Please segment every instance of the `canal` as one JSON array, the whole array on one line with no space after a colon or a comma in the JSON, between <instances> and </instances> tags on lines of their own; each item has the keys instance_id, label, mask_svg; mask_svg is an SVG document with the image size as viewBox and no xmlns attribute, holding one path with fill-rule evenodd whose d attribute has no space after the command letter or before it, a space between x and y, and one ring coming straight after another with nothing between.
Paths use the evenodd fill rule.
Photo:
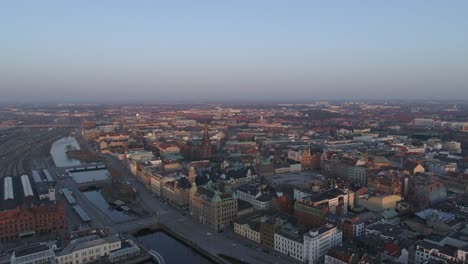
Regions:
<instances>
[{"instance_id":1,"label":"canal","mask_svg":"<svg viewBox=\"0 0 468 264\"><path fill-rule=\"evenodd\" d=\"M112 219L113 221L118 222L122 222L136 218L135 217L135 215L121 211L115 209L110 206L101 194L99 190L92 190L94 191L90 191L82 192L82 193L88 200L102 212Z\"/></svg>"},{"instance_id":2,"label":"canal","mask_svg":"<svg viewBox=\"0 0 468 264\"><path fill-rule=\"evenodd\" d=\"M67 151L67 146L70 145L77 149L80 149L79 145L77 141L74 137L66 137L56 141L52 144L50 153L53 159L56 166L57 167L63 167L78 166L82 164L79 160L69 159L66 153Z\"/></svg>"},{"instance_id":3,"label":"canal","mask_svg":"<svg viewBox=\"0 0 468 264\"><path fill-rule=\"evenodd\" d=\"M109 173L107 169L101 169L97 170L91 170L83 171L71 172L71 177L78 183L85 183L97 181L103 181L109 179L108 173L109 175Z\"/></svg>"},{"instance_id":4,"label":"canal","mask_svg":"<svg viewBox=\"0 0 468 264\"><path fill-rule=\"evenodd\" d=\"M146 247L149 249L152 249L158 252L164 259L166 264L188 263L195 264L210 264L214 263L212 261L193 249L162 231L147 231L145 232L141 232L136 235L137 239Z\"/></svg>"}]
</instances>

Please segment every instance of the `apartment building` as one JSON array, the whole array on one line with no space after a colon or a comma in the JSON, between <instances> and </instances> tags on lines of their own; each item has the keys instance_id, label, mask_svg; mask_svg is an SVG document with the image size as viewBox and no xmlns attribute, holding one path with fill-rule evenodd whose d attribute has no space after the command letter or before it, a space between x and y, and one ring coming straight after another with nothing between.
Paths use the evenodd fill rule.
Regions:
<instances>
[{"instance_id":1,"label":"apartment building","mask_svg":"<svg viewBox=\"0 0 468 264\"><path fill-rule=\"evenodd\" d=\"M237 196L239 200L245 201L252 205L256 210L265 210L270 209L271 205L273 199L277 197L274 189L266 185L254 184L244 185L240 186L237 190Z\"/></svg>"},{"instance_id":2,"label":"apartment building","mask_svg":"<svg viewBox=\"0 0 468 264\"><path fill-rule=\"evenodd\" d=\"M304 257L303 250L304 243L303 241L303 237L296 225L293 225L289 222L284 224L275 232L274 237L274 246L275 250L280 252L300 261L303 261Z\"/></svg>"},{"instance_id":3,"label":"apartment building","mask_svg":"<svg viewBox=\"0 0 468 264\"><path fill-rule=\"evenodd\" d=\"M237 216L238 208L237 198L235 193L222 193L212 188L210 184L198 187L194 184L190 190L189 208L193 217L200 222L207 225L216 230L222 230L228 226L232 225Z\"/></svg>"},{"instance_id":4,"label":"apartment building","mask_svg":"<svg viewBox=\"0 0 468 264\"><path fill-rule=\"evenodd\" d=\"M318 259L325 255L328 250L342 243L342 231L335 226L331 224L327 224L319 228L310 230L309 232L304 234L304 255L303 260L309 263L317 263Z\"/></svg>"}]
</instances>

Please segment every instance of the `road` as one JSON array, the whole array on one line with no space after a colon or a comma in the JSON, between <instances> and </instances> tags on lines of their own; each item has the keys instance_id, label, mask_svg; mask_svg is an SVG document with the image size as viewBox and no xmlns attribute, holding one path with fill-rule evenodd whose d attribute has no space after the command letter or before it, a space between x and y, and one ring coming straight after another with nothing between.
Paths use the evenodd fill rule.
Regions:
<instances>
[{"instance_id":1,"label":"road","mask_svg":"<svg viewBox=\"0 0 468 264\"><path fill-rule=\"evenodd\" d=\"M117 168L123 173L125 180L129 182L136 190L144 207L157 215L158 222L165 225L178 234L213 255L224 254L249 263L301 263L289 257L278 252L274 252L273 248L268 250L276 255L261 252L263 247L248 240L235 235L230 231L224 231L227 233L219 233L196 221L188 215L184 215L185 213L169 205L154 197L152 193L124 166L122 162L112 156L106 156L110 166ZM125 231L123 225L121 231Z\"/></svg>"},{"instance_id":2,"label":"road","mask_svg":"<svg viewBox=\"0 0 468 264\"><path fill-rule=\"evenodd\" d=\"M78 184L70 177L66 176L59 179L55 173L58 170L51 165L50 171L57 179L57 189L66 188L71 190L77 202L86 212L92 219L88 226L99 228L103 227L108 229L113 233L125 233L150 226L155 223L159 223L164 225L188 241L193 245L202 249L212 255L217 256L221 254L229 256L248 263L300 263L293 259L274 251L273 249L269 249L271 255L262 251L262 246L234 234L229 230L219 233L200 223L191 218L187 213L161 201L152 194L129 170L122 162L113 156L107 155L106 158L109 166L119 170L122 174L125 180L131 184L138 194L141 205L151 216L143 218L138 218L122 222L117 222L96 207L82 194L78 188ZM82 223L77 214L73 211L61 194L59 199L66 205L68 215L70 228L73 228Z\"/></svg>"},{"instance_id":3,"label":"road","mask_svg":"<svg viewBox=\"0 0 468 264\"><path fill-rule=\"evenodd\" d=\"M163 224L179 235L210 254L216 256L223 254L250 263L297 263L292 259L275 251L274 255L261 252L260 245L250 246L252 242L235 235L230 231L218 233L193 219L183 211L164 203L153 195L129 170L121 161L112 156L106 156L109 166L117 169L123 173L123 177L134 187L138 194L142 207L152 215L144 218L138 218L122 222L117 222L93 205L80 191L76 182L70 177L58 177L57 172L61 173L60 169L55 168L53 164L48 158L51 144L62 137L70 134L70 128L45 129L41 128L14 128L1 132L0 137L0 179L4 176L16 176L27 173L34 168L38 169L46 166L57 181L56 189L67 188L71 190L76 200L76 204L81 206L92 219L89 223L83 223L75 212L62 195L57 195L57 200L65 205L67 212L68 223L70 231L84 224L98 228L106 228L115 233L125 233L157 223Z\"/></svg>"}]
</instances>

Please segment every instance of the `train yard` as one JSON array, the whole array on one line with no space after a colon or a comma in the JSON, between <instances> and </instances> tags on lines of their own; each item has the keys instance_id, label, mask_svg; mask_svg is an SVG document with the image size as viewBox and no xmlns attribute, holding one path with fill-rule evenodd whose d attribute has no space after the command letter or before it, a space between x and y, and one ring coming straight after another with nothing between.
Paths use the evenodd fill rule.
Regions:
<instances>
[{"instance_id":1,"label":"train yard","mask_svg":"<svg viewBox=\"0 0 468 264\"><path fill-rule=\"evenodd\" d=\"M48 156L51 144L55 141L67 135L71 132L70 128L10 128L9 130L0 130L0 178L8 176L19 176L25 174L30 174L32 169L43 167L44 158Z\"/></svg>"}]
</instances>

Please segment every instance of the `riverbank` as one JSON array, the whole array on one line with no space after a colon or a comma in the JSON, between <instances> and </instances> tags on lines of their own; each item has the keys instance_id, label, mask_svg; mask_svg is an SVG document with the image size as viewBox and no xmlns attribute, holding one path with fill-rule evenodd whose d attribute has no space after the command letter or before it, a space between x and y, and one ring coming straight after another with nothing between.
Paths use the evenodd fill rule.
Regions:
<instances>
[{"instance_id":1,"label":"riverbank","mask_svg":"<svg viewBox=\"0 0 468 264\"><path fill-rule=\"evenodd\" d=\"M136 237L136 238L151 234L160 232L165 234L175 240L207 259L211 263L226 263L226 260L224 260L218 256L211 255L209 252L200 247L195 243L189 240L175 232L165 225L163 224L156 224L148 228L145 228L136 232L132 233L132 236Z\"/></svg>"},{"instance_id":2,"label":"riverbank","mask_svg":"<svg viewBox=\"0 0 468 264\"><path fill-rule=\"evenodd\" d=\"M66 151L66 154L69 159L74 160L78 160L82 162L83 163L104 162L104 159L101 157L90 152L86 150L80 149L82 150L70 150Z\"/></svg>"}]
</instances>

